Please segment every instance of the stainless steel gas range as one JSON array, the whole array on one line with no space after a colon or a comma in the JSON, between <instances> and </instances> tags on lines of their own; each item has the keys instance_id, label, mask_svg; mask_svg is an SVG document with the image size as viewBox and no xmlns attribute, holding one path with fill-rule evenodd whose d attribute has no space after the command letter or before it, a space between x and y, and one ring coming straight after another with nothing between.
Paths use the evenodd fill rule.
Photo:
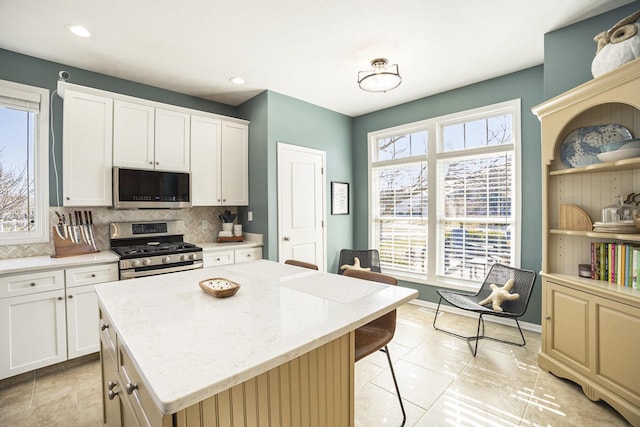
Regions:
<instances>
[{"instance_id":1,"label":"stainless steel gas range","mask_svg":"<svg viewBox=\"0 0 640 427\"><path fill-rule=\"evenodd\" d=\"M110 238L111 248L120 258L119 264L120 280L160 274L195 269L203 267L202 254L202 248L183 241L185 230L184 222L180 220L164 220L162 221L136 222L118 222L110 224Z\"/></svg>"}]
</instances>

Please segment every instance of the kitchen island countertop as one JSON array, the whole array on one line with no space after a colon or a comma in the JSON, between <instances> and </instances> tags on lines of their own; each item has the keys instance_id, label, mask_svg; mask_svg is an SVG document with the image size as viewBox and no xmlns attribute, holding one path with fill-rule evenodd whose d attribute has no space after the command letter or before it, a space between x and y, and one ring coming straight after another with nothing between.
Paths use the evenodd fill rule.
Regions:
<instances>
[{"instance_id":1,"label":"kitchen island countertop","mask_svg":"<svg viewBox=\"0 0 640 427\"><path fill-rule=\"evenodd\" d=\"M259 260L248 263L201 269L97 285L96 290L100 304L118 336L118 341L131 356L161 414L171 414L243 382L344 335L357 328L415 298L417 290L364 281L334 274L314 271L266 260ZM216 277L226 278L242 285L234 297L218 299L204 293L199 287L199 281Z\"/></svg>"}]
</instances>

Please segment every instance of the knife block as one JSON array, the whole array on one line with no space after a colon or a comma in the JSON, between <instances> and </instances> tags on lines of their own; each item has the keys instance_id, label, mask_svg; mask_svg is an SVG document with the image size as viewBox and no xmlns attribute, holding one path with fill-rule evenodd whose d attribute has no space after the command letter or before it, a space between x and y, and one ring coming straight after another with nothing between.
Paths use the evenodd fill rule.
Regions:
<instances>
[{"instance_id":1,"label":"knife block","mask_svg":"<svg viewBox=\"0 0 640 427\"><path fill-rule=\"evenodd\" d=\"M60 236L59 231L56 226L52 226L52 232L55 249L55 254L50 256L53 258L67 257L72 256L99 252L96 247L82 240L78 243L74 242L69 238L64 238Z\"/></svg>"}]
</instances>

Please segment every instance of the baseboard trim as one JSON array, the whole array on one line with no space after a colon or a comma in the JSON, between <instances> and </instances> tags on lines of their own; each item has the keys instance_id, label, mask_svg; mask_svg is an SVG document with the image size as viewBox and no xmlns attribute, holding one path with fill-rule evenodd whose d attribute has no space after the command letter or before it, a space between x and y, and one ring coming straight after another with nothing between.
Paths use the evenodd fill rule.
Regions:
<instances>
[{"instance_id":1,"label":"baseboard trim","mask_svg":"<svg viewBox=\"0 0 640 427\"><path fill-rule=\"evenodd\" d=\"M440 305L440 311L451 313L473 318L477 318L477 314L446 305ZM511 327L515 328L515 325L513 321L507 319L494 316L487 316L483 318L488 321ZM541 333L541 325L524 322L519 320L520 327L524 330L539 333ZM438 304L432 302L416 299L409 302L409 303L431 309L436 312Z\"/></svg>"}]
</instances>

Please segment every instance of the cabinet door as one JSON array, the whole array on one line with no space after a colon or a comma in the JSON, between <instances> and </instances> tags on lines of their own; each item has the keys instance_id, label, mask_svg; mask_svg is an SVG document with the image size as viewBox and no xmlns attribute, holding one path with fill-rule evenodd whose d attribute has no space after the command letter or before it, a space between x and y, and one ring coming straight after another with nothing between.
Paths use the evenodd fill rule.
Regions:
<instances>
[{"instance_id":1,"label":"cabinet door","mask_svg":"<svg viewBox=\"0 0 640 427\"><path fill-rule=\"evenodd\" d=\"M189 172L190 168L190 115L180 112L160 109L156 109L155 116L155 168L161 170Z\"/></svg>"},{"instance_id":2,"label":"cabinet door","mask_svg":"<svg viewBox=\"0 0 640 427\"><path fill-rule=\"evenodd\" d=\"M66 343L64 289L9 298L0 299L0 379L5 378L66 360L67 356Z\"/></svg>"},{"instance_id":3,"label":"cabinet door","mask_svg":"<svg viewBox=\"0 0 640 427\"><path fill-rule=\"evenodd\" d=\"M221 160L221 148L220 144L221 132L221 120L198 116L191 116L191 170L192 206L215 206L221 204L221 185L220 176L222 167Z\"/></svg>"},{"instance_id":4,"label":"cabinet door","mask_svg":"<svg viewBox=\"0 0 640 427\"><path fill-rule=\"evenodd\" d=\"M221 138L222 174L221 179L222 205L233 206L248 205L248 125L222 121L222 127Z\"/></svg>"},{"instance_id":5,"label":"cabinet door","mask_svg":"<svg viewBox=\"0 0 640 427\"><path fill-rule=\"evenodd\" d=\"M555 358L585 374L590 373L592 364L590 349L593 348L593 327L592 323L590 295L547 281L545 288L546 310L545 316L547 334L545 338L547 352Z\"/></svg>"},{"instance_id":6,"label":"cabinet door","mask_svg":"<svg viewBox=\"0 0 640 427\"><path fill-rule=\"evenodd\" d=\"M66 295L67 325L68 357L69 359L92 353L99 351L99 314L97 298L94 289L95 285L87 285L67 289Z\"/></svg>"},{"instance_id":7,"label":"cabinet door","mask_svg":"<svg viewBox=\"0 0 640 427\"><path fill-rule=\"evenodd\" d=\"M112 139L113 103L112 99L77 92L67 89L64 94L63 121L63 138L55 143L62 144L63 160L63 206L110 206L112 202Z\"/></svg>"},{"instance_id":8,"label":"cabinet door","mask_svg":"<svg viewBox=\"0 0 640 427\"><path fill-rule=\"evenodd\" d=\"M223 265L234 264L234 250L227 250L225 251L217 251L205 252L203 255L203 259L204 267L210 267Z\"/></svg>"},{"instance_id":9,"label":"cabinet door","mask_svg":"<svg viewBox=\"0 0 640 427\"><path fill-rule=\"evenodd\" d=\"M262 247L255 247L257 248L237 249L235 251L235 264L239 263L248 262L255 260L262 259Z\"/></svg>"},{"instance_id":10,"label":"cabinet door","mask_svg":"<svg viewBox=\"0 0 640 427\"><path fill-rule=\"evenodd\" d=\"M120 393L125 392L120 383L117 373L117 365L115 360L104 356L107 347L105 343L101 341L101 349L102 355L101 360L102 382L103 388L102 392L103 404L103 424L108 427L115 426L119 427L123 425L120 406L121 402Z\"/></svg>"},{"instance_id":11,"label":"cabinet door","mask_svg":"<svg viewBox=\"0 0 640 427\"><path fill-rule=\"evenodd\" d=\"M117 281L119 277L118 274L118 263L108 263L107 264L103 264L72 268L65 269L65 281L67 289L74 287L100 283L111 281Z\"/></svg>"},{"instance_id":12,"label":"cabinet door","mask_svg":"<svg viewBox=\"0 0 640 427\"><path fill-rule=\"evenodd\" d=\"M595 315L598 320L596 331L597 350L594 370L599 382L606 385L606 387L633 404L640 407L640 369L638 365L640 357L640 308L604 299L598 298L595 307Z\"/></svg>"},{"instance_id":13,"label":"cabinet door","mask_svg":"<svg viewBox=\"0 0 640 427\"><path fill-rule=\"evenodd\" d=\"M113 156L113 164L117 166L141 169L154 169L154 138L155 108L145 105L116 100L114 104Z\"/></svg>"}]
</instances>

